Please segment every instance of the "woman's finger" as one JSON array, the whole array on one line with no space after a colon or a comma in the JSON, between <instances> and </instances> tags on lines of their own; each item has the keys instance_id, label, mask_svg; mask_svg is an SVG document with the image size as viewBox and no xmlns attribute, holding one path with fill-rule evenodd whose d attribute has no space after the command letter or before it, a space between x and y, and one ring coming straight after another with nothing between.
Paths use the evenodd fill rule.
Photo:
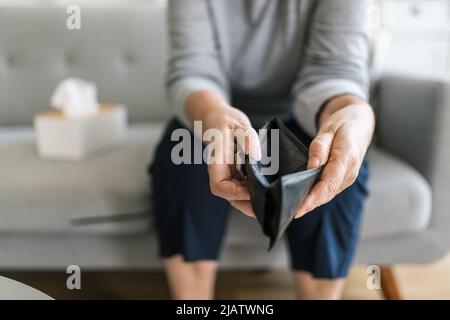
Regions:
<instances>
[{"instance_id":1,"label":"woman's finger","mask_svg":"<svg viewBox=\"0 0 450 320\"><path fill-rule=\"evenodd\" d=\"M334 136L332 132L319 132L317 136L312 141L309 148L309 152L307 168L310 169L316 168L326 163L329 157L330 151Z\"/></svg>"},{"instance_id":2,"label":"woman's finger","mask_svg":"<svg viewBox=\"0 0 450 320\"><path fill-rule=\"evenodd\" d=\"M254 159L258 161L260 160L262 155L261 152L259 137L255 129L250 127L244 128L235 129L234 132L237 142L246 155L248 155Z\"/></svg>"},{"instance_id":3,"label":"woman's finger","mask_svg":"<svg viewBox=\"0 0 450 320\"><path fill-rule=\"evenodd\" d=\"M256 217L252 208L251 203L250 201L230 201L230 203L232 206L246 215L253 218L257 218Z\"/></svg>"},{"instance_id":4,"label":"woman's finger","mask_svg":"<svg viewBox=\"0 0 450 320\"><path fill-rule=\"evenodd\" d=\"M232 173L229 165L223 164L210 164L208 168L210 180L210 184L211 192L215 195L225 199L229 201L234 200L250 200L250 194L248 188L239 181L232 178Z\"/></svg>"}]
</instances>

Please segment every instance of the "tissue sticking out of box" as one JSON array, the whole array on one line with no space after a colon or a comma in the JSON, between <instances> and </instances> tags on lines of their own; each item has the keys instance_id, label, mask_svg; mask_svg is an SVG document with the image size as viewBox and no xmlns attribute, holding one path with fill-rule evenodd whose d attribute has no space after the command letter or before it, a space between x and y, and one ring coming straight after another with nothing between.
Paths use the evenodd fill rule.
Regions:
<instances>
[{"instance_id":1,"label":"tissue sticking out of box","mask_svg":"<svg viewBox=\"0 0 450 320\"><path fill-rule=\"evenodd\" d=\"M63 112L64 116L70 118L74 118L82 116L94 115L98 113L99 109L99 105L97 97L97 89L95 84L79 78L68 78L60 83L55 90L51 98L51 106Z\"/></svg>"}]
</instances>

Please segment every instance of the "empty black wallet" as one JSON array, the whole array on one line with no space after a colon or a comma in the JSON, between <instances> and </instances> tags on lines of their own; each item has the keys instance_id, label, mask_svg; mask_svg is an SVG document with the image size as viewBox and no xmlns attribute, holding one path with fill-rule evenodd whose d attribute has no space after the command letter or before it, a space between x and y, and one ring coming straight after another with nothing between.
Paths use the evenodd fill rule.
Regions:
<instances>
[{"instance_id":1,"label":"empty black wallet","mask_svg":"<svg viewBox=\"0 0 450 320\"><path fill-rule=\"evenodd\" d=\"M270 150L272 150L273 138L269 131L272 129L278 129L278 141L279 145L278 170L273 174L264 174L266 169L272 164L263 164L262 161L256 162L251 160L246 156L244 170L249 186L251 198L251 203L257 219L264 234L270 238L269 251L278 239L282 236L293 219L299 205L307 195L322 170L323 167L307 170L308 154L308 149L279 119L275 118L265 124L262 129L268 129L268 134L262 139L261 144L262 153L267 155L271 158Z\"/></svg>"}]
</instances>

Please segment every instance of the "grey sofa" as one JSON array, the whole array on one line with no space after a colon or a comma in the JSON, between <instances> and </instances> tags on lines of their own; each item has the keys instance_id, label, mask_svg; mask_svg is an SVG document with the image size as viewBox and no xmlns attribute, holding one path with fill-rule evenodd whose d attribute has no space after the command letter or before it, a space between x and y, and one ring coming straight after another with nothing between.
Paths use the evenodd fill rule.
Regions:
<instances>
[{"instance_id":1,"label":"grey sofa","mask_svg":"<svg viewBox=\"0 0 450 320\"><path fill-rule=\"evenodd\" d=\"M67 15L64 8L0 8L0 270L62 270L72 263L84 269L135 269L160 267L152 222L150 194L159 190L150 190L146 168L164 124L171 114L163 90L166 44L164 5L161 1L152 4L100 9L83 7L81 30L68 30L65 26ZM444 83L390 77L381 79L374 95L378 118L377 139L368 156L371 163L370 196L367 202L361 240L356 259L358 263L387 265L403 262L424 262L436 260L447 252L450 246L450 165L450 108ZM35 139L31 124L34 113L47 110L51 93L59 81L70 76L78 76L97 82L100 100L104 102L121 102L128 106L130 121L128 141L124 145L76 163L40 160L36 152ZM285 245L280 244L270 253L266 252L267 241L261 235L256 222L236 213L232 213L221 261L222 268L286 268L287 262Z\"/></svg>"}]
</instances>

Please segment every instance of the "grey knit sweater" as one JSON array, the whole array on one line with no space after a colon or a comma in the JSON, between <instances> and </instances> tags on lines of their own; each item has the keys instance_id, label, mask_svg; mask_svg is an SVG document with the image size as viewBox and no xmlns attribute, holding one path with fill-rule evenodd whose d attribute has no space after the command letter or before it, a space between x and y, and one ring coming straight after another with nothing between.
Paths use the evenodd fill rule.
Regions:
<instances>
[{"instance_id":1,"label":"grey knit sweater","mask_svg":"<svg viewBox=\"0 0 450 320\"><path fill-rule=\"evenodd\" d=\"M315 117L320 108L328 99L346 92L367 99L368 78L367 71L369 50L368 45L368 17L370 0L169 0L168 17L170 40L169 70L167 80L168 95L176 109L177 116L186 123L185 114L185 101L190 94L198 90L209 90L217 93L229 102L236 96L259 102L294 97L294 115L302 127L313 136L316 132ZM273 102L272 107L276 108L277 104Z\"/></svg>"}]
</instances>

